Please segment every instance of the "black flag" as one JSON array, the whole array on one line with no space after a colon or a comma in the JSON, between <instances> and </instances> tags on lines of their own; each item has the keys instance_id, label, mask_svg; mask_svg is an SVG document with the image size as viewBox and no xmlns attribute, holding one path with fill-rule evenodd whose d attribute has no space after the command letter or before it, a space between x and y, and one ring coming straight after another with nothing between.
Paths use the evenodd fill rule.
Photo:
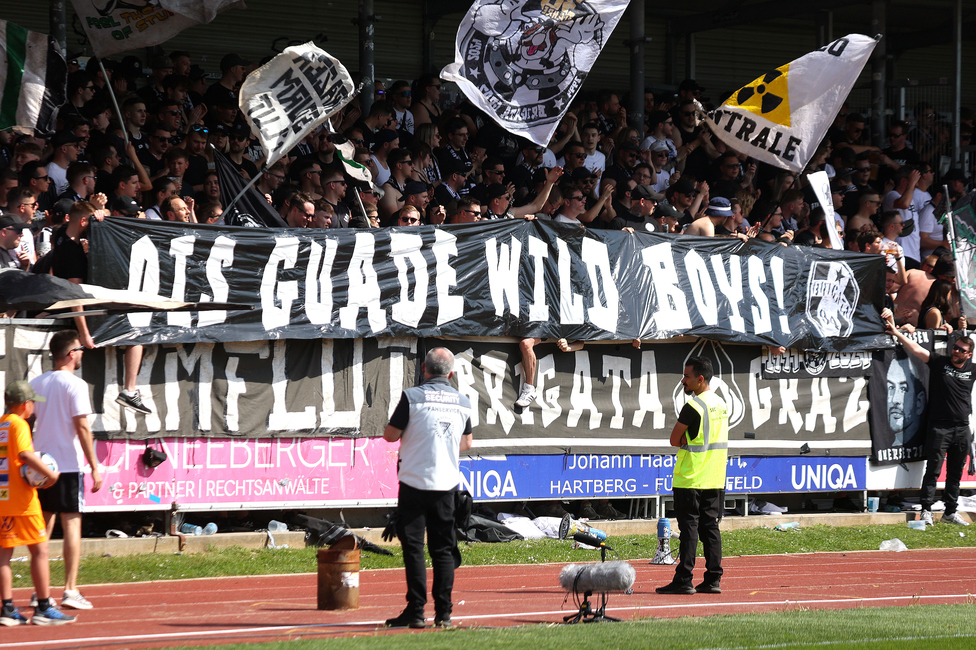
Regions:
<instances>
[{"instance_id":1,"label":"black flag","mask_svg":"<svg viewBox=\"0 0 976 650\"><path fill-rule=\"evenodd\" d=\"M262 195L252 186L244 193L231 210L224 213L224 221L229 225L253 227L286 228L288 225ZM218 175L221 194L220 200L223 206L227 206L247 183L246 179L239 173L221 153L213 150L215 165Z\"/></svg>"}]
</instances>

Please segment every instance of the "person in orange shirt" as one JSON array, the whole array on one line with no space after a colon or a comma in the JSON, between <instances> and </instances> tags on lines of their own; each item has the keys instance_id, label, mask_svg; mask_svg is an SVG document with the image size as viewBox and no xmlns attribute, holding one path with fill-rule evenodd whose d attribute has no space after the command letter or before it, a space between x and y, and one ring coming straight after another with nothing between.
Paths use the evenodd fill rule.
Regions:
<instances>
[{"instance_id":1,"label":"person in orange shirt","mask_svg":"<svg viewBox=\"0 0 976 650\"><path fill-rule=\"evenodd\" d=\"M37 395L27 381L14 381L6 387L4 395L6 411L0 422L0 595L2 602L0 625L15 626L31 622L37 625L59 625L73 622L75 617L63 614L50 599L48 552L48 537L36 488L27 483L21 475L22 466L27 465L48 478L42 486L55 484L60 473L50 469L33 449L30 427L26 421L33 414L35 401L42 402L46 399ZM37 595L37 606L30 621L17 610L13 603L12 571L10 561L16 546L27 546L31 557L31 575Z\"/></svg>"}]
</instances>

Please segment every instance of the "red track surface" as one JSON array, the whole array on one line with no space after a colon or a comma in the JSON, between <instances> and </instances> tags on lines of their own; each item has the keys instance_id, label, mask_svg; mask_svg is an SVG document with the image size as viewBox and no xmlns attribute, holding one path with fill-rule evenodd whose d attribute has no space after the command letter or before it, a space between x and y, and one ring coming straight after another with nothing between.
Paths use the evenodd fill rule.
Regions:
<instances>
[{"instance_id":1,"label":"red track surface","mask_svg":"<svg viewBox=\"0 0 976 650\"><path fill-rule=\"evenodd\" d=\"M184 644L214 645L220 643L322 637L374 632L384 619L397 615L403 607L405 587L402 569L361 572L360 609L349 612L317 611L315 574L225 578L85 586L84 593L96 605L94 610L79 612L76 624L57 627L26 626L0 629L0 648L146 648ZM976 548L888 552L827 553L726 558L722 595L660 596L653 589L670 581L673 568L650 565L647 560L631 561L638 573L633 595L614 594L606 612L623 619L779 611L800 607L812 609L970 602L976 590ZM557 585L561 565L463 567L458 570L454 594L454 622L461 625L502 626L559 622L576 608ZM31 589L15 590L16 603L25 605ZM402 630L380 630L379 634L407 633Z\"/></svg>"}]
</instances>

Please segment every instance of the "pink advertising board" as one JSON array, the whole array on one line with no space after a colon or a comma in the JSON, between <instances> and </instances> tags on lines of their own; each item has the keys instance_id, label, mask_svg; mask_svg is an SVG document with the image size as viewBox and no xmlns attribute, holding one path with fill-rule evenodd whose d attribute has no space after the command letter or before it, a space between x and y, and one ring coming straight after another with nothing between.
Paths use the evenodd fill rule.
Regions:
<instances>
[{"instance_id":1,"label":"pink advertising board","mask_svg":"<svg viewBox=\"0 0 976 650\"><path fill-rule=\"evenodd\" d=\"M103 470L103 488L92 494L90 475L86 475L85 511L170 510L175 502L178 510L214 510L383 506L395 504L397 495L396 463L398 445L385 442L382 438L352 438L208 439L168 438L155 442L155 448L166 452L167 460L153 469L143 463L144 441L97 440L96 453Z\"/></svg>"}]
</instances>

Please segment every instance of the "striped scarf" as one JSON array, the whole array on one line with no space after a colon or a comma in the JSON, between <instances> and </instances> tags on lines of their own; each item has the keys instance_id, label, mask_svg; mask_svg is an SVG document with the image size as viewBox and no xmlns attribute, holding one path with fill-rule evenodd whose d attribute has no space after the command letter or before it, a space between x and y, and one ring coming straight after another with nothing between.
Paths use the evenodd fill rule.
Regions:
<instances>
[{"instance_id":1,"label":"striped scarf","mask_svg":"<svg viewBox=\"0 0 976 650\"><path fill-rule=\"evenodd\" d=\"M29 135L47 135L54 131L57 108L66 102L67 65L54 40L45 34L30 31L4 20L0 20L0 129L12 128L16 131Z\"/></svg>"}]
</instances>

